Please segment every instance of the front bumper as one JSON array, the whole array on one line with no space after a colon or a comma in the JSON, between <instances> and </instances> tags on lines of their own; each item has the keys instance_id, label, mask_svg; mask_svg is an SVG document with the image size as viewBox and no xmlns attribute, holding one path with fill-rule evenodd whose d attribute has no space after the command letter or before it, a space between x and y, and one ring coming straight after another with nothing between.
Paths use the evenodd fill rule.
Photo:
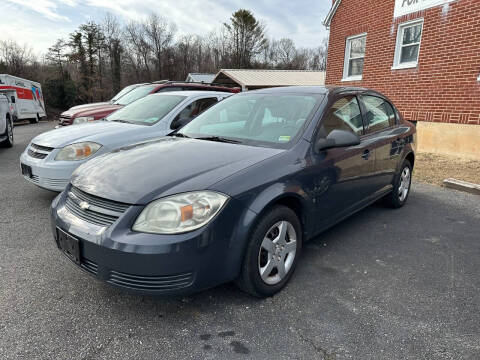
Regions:
<instances>
[{"instance_id":1,"label":"front bumper","mask_svg":"<svg viewBox=\"0 0 480 360\"><path fill-rule=\"evenodd\" d=\"M182 295L200 291L232 280L238 276L248 232L248 228L255 218L255 213L247 209L235 199L230 199L223 210L205 227L189 233L173 235L160 235L140 233L131 230L133 223L145 206L133 205L110 227L101 227L87 222L70 213L64 205L68 188L53 201L51 211L52 230L56 239L58 228L79 240L80 253L80 268L102 281L117 287L138 293L152 295Z\"/></svg>"},{"instance_id":2,"label":"front bumper","mask_svg":"<svg viewBox=\"0 0 480 360\"><path fill-rule=\"evenodd\" d=\"M85 161L67 162L61 162L53 160L58 150L56 149L45 158L43 159L37 159L28 155L28 146L27 148L20 158L20 163L31 167L32 171L32 177L23 176L26 180L42 188L53 191L60 192L64 190L68 184L73 171Z\"/></svg>"}]
</instances>

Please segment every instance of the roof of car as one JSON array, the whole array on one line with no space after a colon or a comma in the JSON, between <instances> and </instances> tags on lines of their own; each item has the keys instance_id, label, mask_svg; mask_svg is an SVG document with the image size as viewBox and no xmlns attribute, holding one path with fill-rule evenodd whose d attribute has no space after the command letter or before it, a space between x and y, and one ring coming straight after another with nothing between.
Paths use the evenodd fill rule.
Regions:
<instances>
[{"instance_id":1,"label":"roof of car","mask_svg":"<svg viewBox=\"0 0 480 360\"><path fill-rule=\"evenodd\" d=\"M187 97L192 97L201 96L205 95L205 97L211 96L224 95L232 95L234 94L229 92L213 91L204 91L187 90L183 91L177 91L163 92L151 94L149 95L179 95Z\"/></svg>"},{"instance_id":2,"label":"roof of car","mask_svg":"<svg viewBox=\"0 0 480 360\"><path fill-rule=\"evenodd\" d=\"M286 87L278 87L268 88L257 90L250 91L257 93L266 93L270 94L281 93L304 93L317 94L338 93L348 91L369 91L368 89L359 87L332 86L288 86Z\"/></svg>"}]
</instances>

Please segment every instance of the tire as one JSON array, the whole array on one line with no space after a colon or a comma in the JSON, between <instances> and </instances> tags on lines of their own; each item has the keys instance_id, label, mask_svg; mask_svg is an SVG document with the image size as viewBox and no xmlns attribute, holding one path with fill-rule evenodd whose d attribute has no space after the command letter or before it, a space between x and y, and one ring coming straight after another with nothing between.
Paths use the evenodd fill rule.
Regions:
<instances>
[{"instance_id":1,"label":"tire","mask_svg":"<svg viewBox=\"0 0 480 360\"><path fill-rule=\"evenodd\" d=\"M9 117L6 120L6 131L5 135L7 136L6 140L0 143L1 146L10 148L13 147L14 143L13 126L13 124Z\"/></svg>"},{"instance_id":2,"label":"tire","mask_svg":"<svg viewBox=\"0 0 480 360\"><path fill-rule=\"evenodd\" d=\"M409 160L404 160L402 165L401 170L396 176L393 186L393 191L384 197L383 201L386 206L392 208L399 208L405 205L408 199L411 188L412 171L413 169L411 164ZM408 188L404 187L408 184Z\"/></svg>"},{"instance_id":3,"label":"tire","mask_svg":"<svg viewBox=\"0 0 480 360\"><path fill-rule=\"evenodd\" d=\"M268 297L272 296L283 289L290 279L295 269L297 261L300 256L302 247L302 229L301 224L296 214L289 208L285 206L275 206L261 217L259 221L254 228L250 236L244 257L240 276L236 281L236 285L242 290L256 297ZM262 268L264 273L263 278L261 275ZM265 249L267 244L270 251Z\"/></svg>"},{"instance_id":4,"label":"tire","mask_svg":"<svg viewBox=\"0 0 480 360\"><path fill-rule=\"evenodd\" d=\"M36 114L36 117L32 119L29 119L29 121L31 124L35 124L39 123L40 119L38 114Z\"/></svg>"}]
</instances>

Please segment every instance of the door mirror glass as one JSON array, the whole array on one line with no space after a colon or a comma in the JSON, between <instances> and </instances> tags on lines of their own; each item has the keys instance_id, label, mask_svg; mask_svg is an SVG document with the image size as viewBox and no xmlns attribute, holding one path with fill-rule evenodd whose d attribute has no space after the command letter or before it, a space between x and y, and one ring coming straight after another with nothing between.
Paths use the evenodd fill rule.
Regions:
<instances>
[{"instance_id":1,"label":"door mirror glass","mask_svg":"<svg viewBox=\"0 0 480 360\"><path fill-rule=\"evenodd\" d=\"M15 103L15 96L12 95L11 98L11 102L14 103Z\"/></svg>"},{"instance_id":2,"label":"door mirror glass","mask_svg":"<svg viewBox=\"0 0 480 360\"><path fill-rule=\"evenodd\" d=\"M329 135L325 138L320 138L315 145L315 149L317 152L331 148L346 147L351 146L355 146L360 144L360 139L358 135L350 131L342 130L334 129L336 130L331 131Z\"/></svg>"}]
</instances>

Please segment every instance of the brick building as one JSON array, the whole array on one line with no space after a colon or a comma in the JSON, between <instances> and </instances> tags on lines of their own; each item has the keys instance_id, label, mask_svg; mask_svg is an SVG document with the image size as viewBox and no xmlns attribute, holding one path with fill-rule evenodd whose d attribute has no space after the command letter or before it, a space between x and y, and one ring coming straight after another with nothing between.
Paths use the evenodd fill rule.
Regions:
<instances>
[{"instance_id":1,"label":"brick building","mask_svg":"<svg viewBox=\"0 0 480 360\"><path fill-rule=\"evenodd\" d=\"M324 23L330 30L326 84L361 86L375 89L389 96L408 120L418 121L420 146L425 150L447 153L459 153L480 158L480 0L333 0L331 10Z\"/></svg>"}]
</instances>

